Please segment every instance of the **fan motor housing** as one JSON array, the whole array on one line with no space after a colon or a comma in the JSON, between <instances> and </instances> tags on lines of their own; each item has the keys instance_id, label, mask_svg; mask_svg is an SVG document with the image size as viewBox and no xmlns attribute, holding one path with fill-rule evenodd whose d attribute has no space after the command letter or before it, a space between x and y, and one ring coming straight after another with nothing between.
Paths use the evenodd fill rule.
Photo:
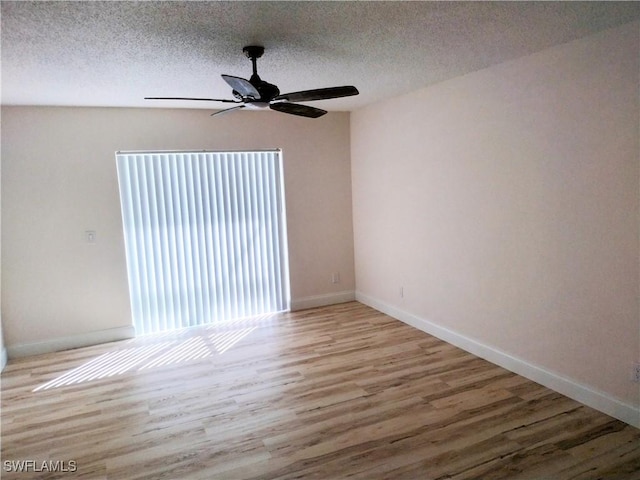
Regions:
<instances>
[{"instance_id":1,"label":"fan motor housing","mask_svg":"<svg viewBox=\"0 0 640 480\"><path fill-rule=\"evenodd\" d=\"M255 83L254 85L260 94L261 98L260 101L267 102L271 101L272 99L280 94L278 87L274 85L264 81L260 81L257 85Z\"/></svg>"}]
</instances>

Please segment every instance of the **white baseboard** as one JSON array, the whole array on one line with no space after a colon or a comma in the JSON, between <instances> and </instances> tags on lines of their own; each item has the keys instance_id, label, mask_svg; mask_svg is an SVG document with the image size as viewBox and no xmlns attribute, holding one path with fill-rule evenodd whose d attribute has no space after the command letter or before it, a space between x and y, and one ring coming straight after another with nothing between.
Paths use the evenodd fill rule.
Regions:
<instances>
[{"instance_id":1,"label":"white baseboard","mask_svg":"<svg viewBox=\"0 0 640 480\"><path fill-rule=\"evenodd\" d=\"M549 388L592 408L600 411L635 427L640 429L640 407L628 404L595 389L533 364L470 338L369 296L360 292L356 292L356 300L466 351Z\"/></svg>"},{"instance_id":2,"label":"white baseboard","mask_svg":"<svg viewBox=\"0 0 640 480\"><path fill-rule=\"evenodd\" d=\"M349 302L355 300L355 293L352 289L348 291L344 291L320 295L310 296L297 299L292 299L290 307L291 311L295 311L318 307Z\"/></svg>"},{"instance_id":3,"label":"white baseboard","mask_svg":"<svg viewBox=\"0 0 640 480\"><path fill-rule=\"evenodd\" d=\"M61 337L35 343L7 346L8 358L17 358L77 348L131 338L135 337L135 330L133 326L125 326L66 337Z\"/></svg>"},{"instance_id":4,"label":"white baseboard","mask_svg":"<svg viewBox=\"0 0 640 480\"><path fill-rule=\"evenodd\" d=\"M1 351L0 352L0 372L4 369L6 365L8 360L8 356L7 349L3 347Z\"/></svg>"}]
</instances>

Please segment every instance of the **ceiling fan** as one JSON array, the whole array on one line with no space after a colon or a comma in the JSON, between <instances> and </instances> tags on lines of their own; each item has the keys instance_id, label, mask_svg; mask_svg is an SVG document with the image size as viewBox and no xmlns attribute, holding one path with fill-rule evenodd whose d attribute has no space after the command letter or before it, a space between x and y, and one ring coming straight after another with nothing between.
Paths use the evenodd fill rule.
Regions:
<instances>
[{"instance_id":1,"label":"ceiling fan","mask_svg":"<svg viewBox=\"0 0 640 480\"><path fill-rule=\"evenodd\" d=\"M252 61L253 73L249 80L238 77L223 74L222 77L232 89L235 100L223 99L180 97L144 97L148 100L192 100L231 103L236 104L236 106L216 112L212 116L243 108L262 109L269 108L279 112L311 118L316 118L328 113L325 110L292 102L304 102L337 98L355 95L359 93L355 86L345 86L324 88L281 94L277 86L262 80L257 73L257 60L264 54L264 46L244 46L243 53Z\"/></svg>"}]
</instances>

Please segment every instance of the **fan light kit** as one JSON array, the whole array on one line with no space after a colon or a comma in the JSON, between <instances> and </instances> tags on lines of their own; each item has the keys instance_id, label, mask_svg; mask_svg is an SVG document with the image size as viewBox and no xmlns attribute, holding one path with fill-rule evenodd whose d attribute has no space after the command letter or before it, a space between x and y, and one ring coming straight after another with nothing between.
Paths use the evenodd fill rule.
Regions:
<instances>
[{"instance_id":1,"label":"fan light kit","mask_svg":"<svg viewBox=\"0 0 640 480\"><path fill-rule=\"evenodd\" d=\"M257 72L257 61L264 53L264 46L245 46L242 51L252 61L253 73L249 80L238 77L223 74L222 77L232 89L232 94L235 100L227 99L198 98L186 97L144 97L148 100L191 100L230 103L236 104L236 106L216 112L212 116L244 108L257 109L269 109L284 113L311 118L317 118L327 113L325 110L292 102L303 102L330 99L358 95L358 90L353 86L345 86L324 88L281 94L278 87L261 79Z\"/></svg>"}]
</instances>

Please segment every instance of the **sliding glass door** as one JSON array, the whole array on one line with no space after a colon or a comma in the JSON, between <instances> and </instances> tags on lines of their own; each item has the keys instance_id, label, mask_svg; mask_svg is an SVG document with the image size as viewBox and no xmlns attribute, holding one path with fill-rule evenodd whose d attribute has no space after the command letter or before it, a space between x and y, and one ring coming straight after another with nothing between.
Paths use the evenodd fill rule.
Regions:
<instances>
[{"instance_id":1,"label":"sliding glass door","mask_svg":"<svg viewBox=\"0 0 640 480\"><path fill-rule=\"evenodd\" d=\"M289 308L288 268L281 151L224 152L120 152L116 155L133 319L137 334L151 333L285 310Z\"/></svg>"}]
</instances>

